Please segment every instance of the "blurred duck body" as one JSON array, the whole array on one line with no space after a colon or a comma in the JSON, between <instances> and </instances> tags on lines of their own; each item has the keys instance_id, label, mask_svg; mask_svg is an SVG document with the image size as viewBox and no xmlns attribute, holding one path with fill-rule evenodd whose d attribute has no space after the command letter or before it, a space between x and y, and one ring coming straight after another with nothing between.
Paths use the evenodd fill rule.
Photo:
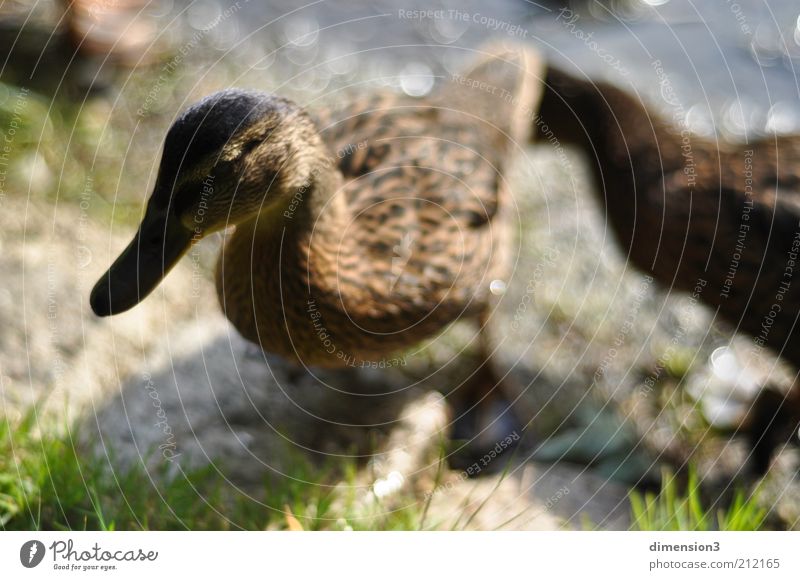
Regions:
<instances>
[{"instance_id":1,"label":"blurred duck body","mask_svg":"<svg viewBox=\"0 0 800 580\"><path fill-rule=\"evenodd\" d=\"M735 328L753 337L755 349L770 348L800 369L800 268L800 136L771 136L744 144L734 144L695 135L669 123L651 111L634 95L608 83L594 82L554 68L548 70L540 114L536 122L540 139L575 145L589 158L596 193L600 196L607 220L629 261L668 288L691 292ZM800 407L800 391L795 389L789 402L769 396L770 405L749 418L756 442L765 442L767 427L788 420L795 425ZM756 459L764 469L764 459Z\"/></svg>"}]
</instances>

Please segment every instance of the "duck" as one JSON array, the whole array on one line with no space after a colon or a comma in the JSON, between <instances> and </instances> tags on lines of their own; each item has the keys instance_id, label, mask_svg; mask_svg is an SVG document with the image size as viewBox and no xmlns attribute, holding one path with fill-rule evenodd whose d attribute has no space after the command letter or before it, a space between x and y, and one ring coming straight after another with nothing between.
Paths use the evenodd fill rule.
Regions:
<instances>
[{"instance_id":1,"label":"duck","mask_svg":"<svg viewBox=\"0 0 800 580\"><path fill-rule=\"evenodd\" d=\"M64 12L60 20L65 23L65 32L70 45L70 51L82 59L93 58L102 59L116 66L134 68L147 64L151 64L159 57L163 56L164 52L158 41L159 31L151 16L147 13L147 9L157 7L160 2L150 3L144 0L60 0Z\"/></svg>"},{"instance_id":2,"label":"duck","mask_svg":"<svg viewBox=\"0 0 800 580\"><path fill-rule=\"evenodd\" d=\"M631 91L611 82L597 81L552 64L548 68L539 113L533 125L537 140L578 148L587 158L595 193L616 240L629 262L667 288L691 292L738 332L751 336L756 352L769 348L800 370L800 261L800 135L770 135L741 144L698 135L670 121ZM800 419L800 386L783 395L766 385L741 424L751 443L751 467L758 475L767 472L775 446L795 440Z\"/></svg>"},{"instance_id":3,"label":"duck","mask_svg":"<svg viewBox=\"0 0 800 580\"><path fill-rule=\"evenodd\" d=\"M360 95L311 112L285 97L246 89L228 89L209 95L183 112L167 131L156 181L137 233L91 291L90 304L95 315L103 317L128 311L150 294L192 245L215 232L228 231L218 259L215 278L219 307L239 333L264 351L306 367L339 368L390 362L396 354L438 333L457 320L471 320L484 330L493 305L492 283L508 277L514 223L510 190L503 172L532 134L531 116L541 95L542 59L530 48L501 43L478 48L474 62L423 98L386 91ZM479 372L477 381L462 388L467 409L479 409L502 397L492 373ZM474 426L477 410L458 415ZM491 358L482 345L483 360Z\"/></svg>"}]
</instances>

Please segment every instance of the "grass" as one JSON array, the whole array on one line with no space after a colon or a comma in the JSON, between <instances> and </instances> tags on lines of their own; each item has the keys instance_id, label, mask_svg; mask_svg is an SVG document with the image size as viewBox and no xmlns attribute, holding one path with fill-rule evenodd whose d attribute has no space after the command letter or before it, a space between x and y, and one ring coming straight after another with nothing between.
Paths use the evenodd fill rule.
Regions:
<instances>
[{"instance_id":1,"label":"grass","mask_svg":"<svg viewBox=\"0 0 800 580\"><path fill-rule=\"evenodd\" d=\"M727 508L708 508L704 506L700 496L700 487L695 469L690 467L686 489L681 491L678 486L677 480L669 470L664 471L662 479L662 488L659 494L648 493L644 495L634 491L629 494L632 513L632 529L647 531L755 531L764 528L767 511L758 504L758 490L752 494L747 494L743 489L737 489L734 493L733 500Z\"/></svg>"},{"instance_id":2,"label":"grass","mask_svg":"<svg viewBox=\"0 0 800 580\"><path fill-rule=\"evenodd\" d=\"M293 473L265 481L260 491L247 495L224 486L215 466L210 466L190 472L167 473L165 468L151 475L139 465L123 470L112 470L113 458L93 457L81 452L67 434L38 434L36 416L31 413L14 424L5 419L0 420L0 528L10 530L160 530L294 529L317 530L372 529L416 529L421 521L421 505L408 498L395 498L391 506L378 502L366 488L357 484L355 464L346 461L335 466L314 466L300 456L293 463Z\"/></svg>"},{"instance_id":3,"label":"grass","mask_svg":"<svg viewBox=\"0 0 800 580\"><path fill-rule=\"evenodd\" d=\"M294 457L291 475L268 478L256 493L244 494L224 485L215 465L188 472L167 473L166 467L150 474L140 464L126 469L112 469L113 457L90 457L65 434L38 434L36 415L31 412L16 423L0 419L0 528L8 530L265 530L381 530L464 529L486 502L486 497L476 511L456 514L453 522L432 522L427 519L430 501L418 501L409 491L382 503L364 486L358 484L358 467L354 462L338 460L336 465L313 465L303 456ZM727 508L708 508L702 503L696 470L690 468L686 488L681 490L675 476L665 470L660 494L630 492L632 529L650 531L734 531L763 529L767 511L758 505L758 492L748 495L740 488Z\"/></svg>"}]
</instances>

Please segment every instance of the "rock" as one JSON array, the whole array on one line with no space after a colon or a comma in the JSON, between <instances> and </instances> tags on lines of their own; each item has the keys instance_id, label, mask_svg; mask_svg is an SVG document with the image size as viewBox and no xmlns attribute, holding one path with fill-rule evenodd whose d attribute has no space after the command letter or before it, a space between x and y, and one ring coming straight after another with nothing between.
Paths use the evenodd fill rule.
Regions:
<instances>
[{"instance_id":1,"label":"rock","mask_svg":"<svg viewBox=\"0 0 800 580\"><path fill-rule=\"evenodd\" d=\"M36 404L44 427L48 416L56 427L76 421L78 439L108 460L112 469L147 469L154 477L211 464L234 486L261 486L265 477L279 477L299 452L321 463L333 454L369 456L359 479L385 499L399 490L413 490L423 499L431 491L449 421L447 401L429 387L445 388L446 377L422 389L408 368L307 373L246 343L221 315L207 270L208 259L184 260L154 294L130 312L108 319L97 319L88 308L88 291L119 249L128 242L126 228L105 229L80 212L61 204L55 213L49 206L4 199L0 262L5 284L0 295L2 371L3 406L19 413ZM523 464L504 477L492 476L471 480L457 473L444 473L448 488L431 493L428 523L460 520L457 526L483 530L499 526L517 529L553 529L579 526L585 511L597 525L623 525L610 507L623 505L624 492L569 467ZM456 345L473 331L455 328L442 342ZM413 362L417 370L432 362L425 356ZM199 251L214 254L214 239Z\"/></svg>"}]
</instances>

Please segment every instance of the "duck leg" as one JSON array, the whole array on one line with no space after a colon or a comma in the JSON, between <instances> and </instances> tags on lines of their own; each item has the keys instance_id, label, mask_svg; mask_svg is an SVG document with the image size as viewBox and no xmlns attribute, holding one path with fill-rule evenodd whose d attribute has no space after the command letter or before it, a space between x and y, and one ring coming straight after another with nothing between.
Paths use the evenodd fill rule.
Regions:
<instances>
[{"instance_id":1,"label":"duck leg","mask_svg":"<svg viewBox=\"0 0 800 580\"><path fill-rule=\"evenodd\" d=\"M464 470L470 477L501 471L506 467L512 450L517 447L523 436L524 425L515 414L513 390L509 388L509 379L498 372L494 364L488 330L485 323L486 317L480 317L479 353L479 366L472 374L451 396L454 415L452 424L451 439L454 447L448 459L451 468Z\"/></svg>"},{"instance_id":2,"label":"duck leg","mask_svg":"<svg viewBox=\"0 0 800 580\"><path fill-rule=\"evenodd\" d=\"M747 433L750 446L750 468L755 475L762 476L768 471L773 457L777 449L790 443L797 445L800 434L800 385L796 384L791 392L785 395L776 389L769 386L764 387L758 395L753 404L747 419Z\"/></svg>"}]
</instances>

